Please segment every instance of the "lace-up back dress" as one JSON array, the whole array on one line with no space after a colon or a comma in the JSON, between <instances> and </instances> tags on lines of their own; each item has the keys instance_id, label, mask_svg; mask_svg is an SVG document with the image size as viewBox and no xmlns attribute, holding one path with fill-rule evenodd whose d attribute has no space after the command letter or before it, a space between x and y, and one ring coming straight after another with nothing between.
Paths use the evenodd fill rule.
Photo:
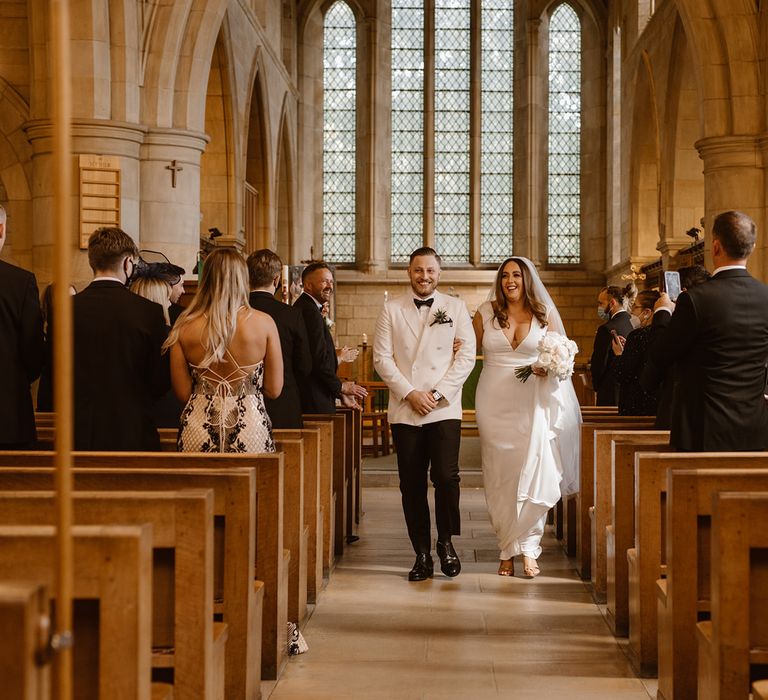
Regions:
<instances>
[{"instance_id":1,"label":"lace-up back dress","mask_svg":"<svg viewBox=\"0 0 768 700\"><path fill-rule=\"evenodd\" d=\"M264 375L264 360L251 365L240 366L228 350L227 355L234 368L225 374L220 374L214 369L191 365L193 386L191 395L182 413L178 441L178 449L183 452L258 453L276 452L271 432L271 423L265 408L262 391Z\"/></svg>"}]
</instances>

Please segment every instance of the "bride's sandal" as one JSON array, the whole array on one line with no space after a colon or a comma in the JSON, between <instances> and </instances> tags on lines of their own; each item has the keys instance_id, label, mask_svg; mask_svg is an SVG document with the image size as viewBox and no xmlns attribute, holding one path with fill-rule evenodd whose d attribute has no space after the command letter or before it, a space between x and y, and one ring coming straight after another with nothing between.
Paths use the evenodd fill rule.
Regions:
<instances>
[{"instance_id":1,"label":"bride's sandal","mask_svg":"<svg viewBox=\"0 0 768 700\"><path fill-rule=\"evenodd\" d=\"M523 572L525 576L532 578L536 577L540 572L536 559L531 558L523 555Z\"/></svg>"},{"instance_id":2,"label":"bride's sandal","mask_svg":"<svg viewBox=\"0 0 768 700\"><path fill-rule=\"evenodd\" d=\"M506 560L500 560L500 563L498 571L498 575L501 576L511 577L514 576L514 560L511 558Z\"/></svg>"}]
</instances>

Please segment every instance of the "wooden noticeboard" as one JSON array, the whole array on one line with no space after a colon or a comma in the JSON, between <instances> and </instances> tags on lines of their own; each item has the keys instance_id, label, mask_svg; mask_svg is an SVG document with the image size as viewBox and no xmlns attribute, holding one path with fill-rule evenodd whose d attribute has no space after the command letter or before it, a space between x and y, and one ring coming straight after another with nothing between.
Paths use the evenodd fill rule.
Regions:
<instances>
[{"instance_id":1,"label":"wooden noticeboard","mask_svg":"<svg viewBox=\"0 0 768 700\"><path fill-rule=\"evenodd\" d=\"M121 215L120 208L120 158L115 156L89 155L80 155L79 160L80 184L79 234L80 248L87 249L88 239L95 229L104 226L120 226Z\"/></svg>"}]
</instances>

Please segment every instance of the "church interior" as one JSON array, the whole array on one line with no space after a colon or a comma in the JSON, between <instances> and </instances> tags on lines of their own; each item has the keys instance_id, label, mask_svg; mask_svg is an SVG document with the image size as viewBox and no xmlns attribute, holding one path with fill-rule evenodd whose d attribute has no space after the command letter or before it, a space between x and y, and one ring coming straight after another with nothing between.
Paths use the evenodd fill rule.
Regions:
<instances>
[{"instance_id":1,"label":"church interior","mask_svg":"<svg viewBox=\"0 0 768 700\"><path fill-rule=\"evenodd\" d=\"M143 251L158 251L185 270L186 299L193 297L202 261L215 248L272 249L283 261L287 297L291 271L318 259L333 265L335 288L330 320L336 345L360 348L359 358L338 372L373 389L363 411L311 416L300 431L276 431L277 455L92 454L74 457L75 652L39 638L55 592L54 416L38 414L39 457L0 452L0 618L16 632L0 642L0 678L10 698L275 698L518 698L768 698L768 557L765 455L670 454L668 436L647 417L620 417L595 405L586 371L599 321L594 306L606 285L660 288L665 272L698 263L712 268L712 223L723 210L743 211L757 223L757 244L747 266L754 278L768 283L768 5L753 0L69 0L72 102L70 221L58 219L54 149L56 76L49 0L1 0L0 5L0 202L8 213L2 259L35 274L40 291L56 278L56 241L70 241L71 281L79 292L90 283L87 238L97 226L120 226ZM487 297L500 262L513 255L532 260L579 349L573 381L582 406L580 491L554 508L545 534L542 575L533 580L497 578L495 542L484 503L472 403L462 426L462 576L415 586L403 580L411 556L398 500L396 458L369 353L382 305L408 291L408 255L422 245L442 255L440 291L463 300L471 315ZM292 656L288 623L294 622L310 649ZM74 696L57 667L57 655L74 664Z\"/></svg>"}]
</instances>

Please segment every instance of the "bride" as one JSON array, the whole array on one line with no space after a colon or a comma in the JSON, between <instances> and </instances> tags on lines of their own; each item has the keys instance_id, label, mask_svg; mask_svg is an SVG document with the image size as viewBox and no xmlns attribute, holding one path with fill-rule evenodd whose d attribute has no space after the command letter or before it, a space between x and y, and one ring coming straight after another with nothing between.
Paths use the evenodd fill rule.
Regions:
<instances>
[{"instance_id":1,"label":"bride","mask_svg":"<svg viewBox=\"0 0 768 700\"><path fill-rule=\"evenodd\" d=\"M513 556L523 555L523 573L532 578L540 573L537 560L542 550L540 544L548 511L564 495L577 491L580 409L571 380L561 381L539 369L525 383L515 376L515 369L532 364L538 358L537 343L549 330L566 335L561 319L532 262L524 258L511 256L500 265L490 298L479 307L473 321L478 350L485 357L476 393L476 417L479 431L486 500L501 552L498 575L514 576Z\"/></svg>"}]
</instances>

